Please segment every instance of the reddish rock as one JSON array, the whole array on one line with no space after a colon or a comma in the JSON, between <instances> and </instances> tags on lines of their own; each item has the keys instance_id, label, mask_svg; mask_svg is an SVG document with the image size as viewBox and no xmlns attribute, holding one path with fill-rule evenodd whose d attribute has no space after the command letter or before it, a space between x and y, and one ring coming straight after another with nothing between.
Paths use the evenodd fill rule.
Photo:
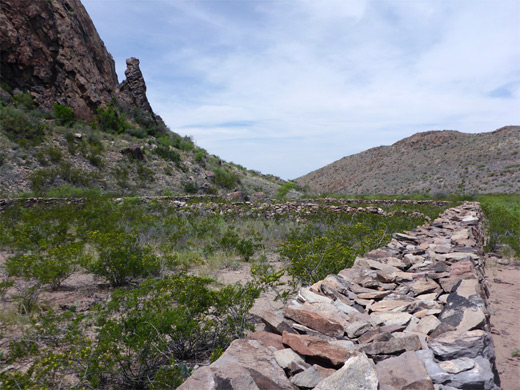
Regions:
<instances>
[{"instance_id":1,"label":"reddish rock","mask_svg":"<svg viewBox=\"0 0 520 390\"><path fill-rule=\"evenodd\" d=\"M145 95L146 88L138 67L138 60L130 59L128 80L122 84L125 95L118 96L118 81L114 62L107 50L86 10L79 0L53 0L43 1L7 0L2 2L0 16L0 65L2 80L12 88L30 92L38 104L49 109L56 103L64 104L72 109L79 118L92 121L97 108L111 104L114 97L119 97L122 101L132 107L139 107L150 113L153 119L160 119L154 115Z\"/></svg>"},{"instance_id":2,"label":"reddish rock","mask_svg":"<svg viewBox=\"0 0 520 390\"><path fill-rule=\"evenodd\" d=\"M302 308L286 307L283 312L284 316L293 320L312 329L320 332L326 335L338 337L343 335L345 331L344 327L338 322L319 314Z\"/></svg>"},{"instance_id":3,"label":"reddish rock","mask_svg":"<svg viewBox=\"0 0 520 390\"><path fill-rule=\"evenodd\" d=\"M376 370L379 383L379 390L433 390L434 386L422 361L418 358L414 352L407 352L402 355L384 360L376 364Z\"/></svg>"},{"instance_id":4,"label":"reddish rock","mask_svg":"<svg viewBox=\"0 0 520 390\"><path fill-rule=\"evenodd\" d=\"M281 350L285 348L282 343L282 338L280 335L269 332L262 331L258 331L248 335L247 338L248 339L256 340L262 342L266 346L270 346L276 348L277 350Z\"/></svg>"},{"instance_id":5,"label":"reddish rock","mask_svg":"<svg viewBox=\"0 0 520 390\"><path fill-rule=\"evenodd\" d=\"M457 275L463 275L469 273L473 273L474 271L474 266L472 261L470 260L463 260L458 262L454 263L450 266L450 275L454 276Z\"/></svg>"},{"instance_id":6,"label":"reddish rock","mask_svg":"<svg viewBox=\"0 0 520 390\"><path fill-rule=\"evenodd\" d=\"M412 351L419 350L423 347L417 334L412 334L407 336L401 337L394 337L387 341L377 341L367 345L360 348L360 351L364 352L368 355L394 354L406 351Z\"/></svg>"},{"instance_id":7,"label":"reddish rock","mask_svg":"<svg viewBox=\"0 0 520 390\"><path fill-rule=\"evenodd\" d=\"M292 334L284 332L282 336L282 342L301 355L317 358L322 360L336 367L342 366L347 359L357 353L357 352L342 346L313 336Z\"/></svg>"}]
</instances>

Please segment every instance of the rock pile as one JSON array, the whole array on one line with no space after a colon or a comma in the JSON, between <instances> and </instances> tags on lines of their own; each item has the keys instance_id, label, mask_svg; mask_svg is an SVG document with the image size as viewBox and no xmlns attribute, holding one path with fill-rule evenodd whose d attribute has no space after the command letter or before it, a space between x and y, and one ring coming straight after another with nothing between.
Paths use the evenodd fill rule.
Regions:
<instances>
[{"instance_id":1,"label":"rock pile","mask_svg":"<svg viewBox=\"0 0 520 390\"><path fill-rule=\"evenodd\" d=\"M495 367L494 347L490 335L486 299L488 295L483 272L483 237L481 211L479 203L466 203L459 207L450 209L429 225L419 227L410 232L396 234L387 246L370 252L355 261L354 265L311 286L301 288L297 298L288 304L282 312L267 312L262 316L267 332L256 332L244 340L235 340L223 355L215 363L197 370L179 389L185 390L222 389L313 389L318 390L371 389L434 389L442 390L465 389L499 389L499 380Z\"/></svg>"},{"instance_id":2,"label":"rock pile","mask_svg":"<svg viewBox=\"0 0 520 390\"><path fill-rule=\"evenodd\" d=\"M297 201L274 203L269 200L264 200L260 202L223 202L215 196L206 195L204 196L178 196L174 197L162 196L145 196L139 198L139 202L146 203L153 201L164 202L184 213L220 214L232 214L241 217L252 217L269 219L282 216L296 215L298 221L303 221L305 216L316 215L324 211L353 215L361 213L388 216L399 214L430 220L427 216L416 210L412 211L400 210L387 212L380 208L372 206L362 207L351 207L345 204L337 205L329 202L317 201L313 202L307 201ZM68 204L83 204L86 199L78 198L26 198L0 199L0 213L12 205L18 205L26 208L35 207L47 207ZM139 160L142 156L142 149L136 145L120 151ZM126 198L115 198L114 202L119 203ZM435 205L439 202L431 201Z\"/></svg>"}]
</instances>

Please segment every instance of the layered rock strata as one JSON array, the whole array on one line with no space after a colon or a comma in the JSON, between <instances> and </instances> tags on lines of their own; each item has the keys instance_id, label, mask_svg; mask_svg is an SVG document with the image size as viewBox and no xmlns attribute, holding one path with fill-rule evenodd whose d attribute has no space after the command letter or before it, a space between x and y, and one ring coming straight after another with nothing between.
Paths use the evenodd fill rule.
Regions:
<instances>
[{"instance_id":1,"label":"layered rock strata","mask_svg":"<svg viewBox=\"0 0 520 390\"><path fill-rule=\"evenodd\" d=\"M499 390L499 380L495 367L494 348L490 333L486 299L488 295L484 274L482 214L478 203L465 203L446 211L430 224L399 234L385 247L370 252L356 260L354 265L309 287L301 288L298 296L280 312L266 312L262 317L268 332L253 333L248 339L235 341L219 360L209 366L198 370L179 389L316 389L320 390L361 389L434 389L439 390L470 389ZM238 378L236 372L244 370L244 376ZM259 364L255 365L256 353Z\"/></svg>"}]
</instances>

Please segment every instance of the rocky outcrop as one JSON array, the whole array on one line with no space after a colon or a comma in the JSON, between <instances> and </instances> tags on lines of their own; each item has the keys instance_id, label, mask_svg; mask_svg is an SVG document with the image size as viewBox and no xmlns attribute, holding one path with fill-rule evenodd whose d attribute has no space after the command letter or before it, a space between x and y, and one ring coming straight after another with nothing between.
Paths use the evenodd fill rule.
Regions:
<instances>
[{"instance_id":1,"label":"rocky outcrop","mask_svg":"<svg viewBox=\"0 0 520 390\"><path fill-rule=\"evenodd\" d=\"M97 32L87 12L79 0L53 0L49 1L0 0L1 80L15 89L29 90L41 106L50 107L55 103L62 103L72 108L78 116L89 120L93 118L93 113L98 106L111 101L118 83L114 62Z\"/></svg>"},{"instance_id":2,"label":"rocky outcrop","mask_svg":"<svg viewBox=\"0 0 520 390\"><path fill-rule=\"evenodd\" d=\"M119 85L112 57L107 50L86 10L79 0L38 0L34 1L18 0L0 0L0 80L16 90L29 91L40 106L51 108L56 102L71 107L78 117L91 121L97 108L111 103L115 96L131 107L138 107L152 114L152 110L146 96L146 87L139 66L139 61L134 58L128 60L127 80Z\"/></svg>"},{"instance_id":3,"label":"rocky outcrop","mask_svg":"<svg viewBox=\"0 0 520 390\"><path fill-rule=\"evenodd\" d=\"M478 203L466 203L458 207L448 210L431 224L419 227L410 232L398 233L387 246L370 252L357 259L353 267L328 277L312 286L300 289L299 295L280 312L267 312L262 317L268 331L280 335L285 349L263 346L258 353L263 356L269 349L291 383L301 389L424 389L439 390L468 389L499 390L499 380L495 367L495 355L489 327L489 314L486 301L488 294L483 272L484 256L482 249L484 242L481 211ZM179 389L213 389L214 376L202 381L205 372L217 372L222 363L218 361L194 374L197 383L190 378ZM234 371L248 369L254 360L255 350L248 349L247 356L233 355Z\"/></svg>"},{"instance_id":4,"label":"rocky outcrop","mask_svg":"<svg viewBox=\"0 0 520 390\"><path fill-rule=\"evenodd\" d=\"M136 58L133 57L126 60L127 68L125 72L126 79L119 85L117 90L120 101L125 104L131 107L136 107L148 112L153 112L146 95L146 85L141 71L139 65L140 61Z\"/></svg>"}]
</instances>

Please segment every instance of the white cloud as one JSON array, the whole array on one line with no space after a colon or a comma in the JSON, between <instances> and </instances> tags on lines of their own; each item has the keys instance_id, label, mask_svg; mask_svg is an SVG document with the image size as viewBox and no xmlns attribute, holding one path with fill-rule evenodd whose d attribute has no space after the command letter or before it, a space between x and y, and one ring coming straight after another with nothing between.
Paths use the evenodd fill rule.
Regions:
<instances>
[{"instance_id":1,"label":"white cloud","mask_svg":"<svg viewBox=\"0 0 520 390\"><path fill-rule=\"evenodd\" d=\"M430 1L361 0L193 1L172 0L122 1L83 0L108 48L116 57L120 77L124 69L124 57L140 57L152 105L172 129L193 135L198 143L212 153L254 169L291 179L347 155L372 147L395 142L418 131L434 129L456 129L469 132L490 131L505 125L519 123L520 89L520 2L513 0L491 2L486 0Z\"/></svg>"}]
</instances>

